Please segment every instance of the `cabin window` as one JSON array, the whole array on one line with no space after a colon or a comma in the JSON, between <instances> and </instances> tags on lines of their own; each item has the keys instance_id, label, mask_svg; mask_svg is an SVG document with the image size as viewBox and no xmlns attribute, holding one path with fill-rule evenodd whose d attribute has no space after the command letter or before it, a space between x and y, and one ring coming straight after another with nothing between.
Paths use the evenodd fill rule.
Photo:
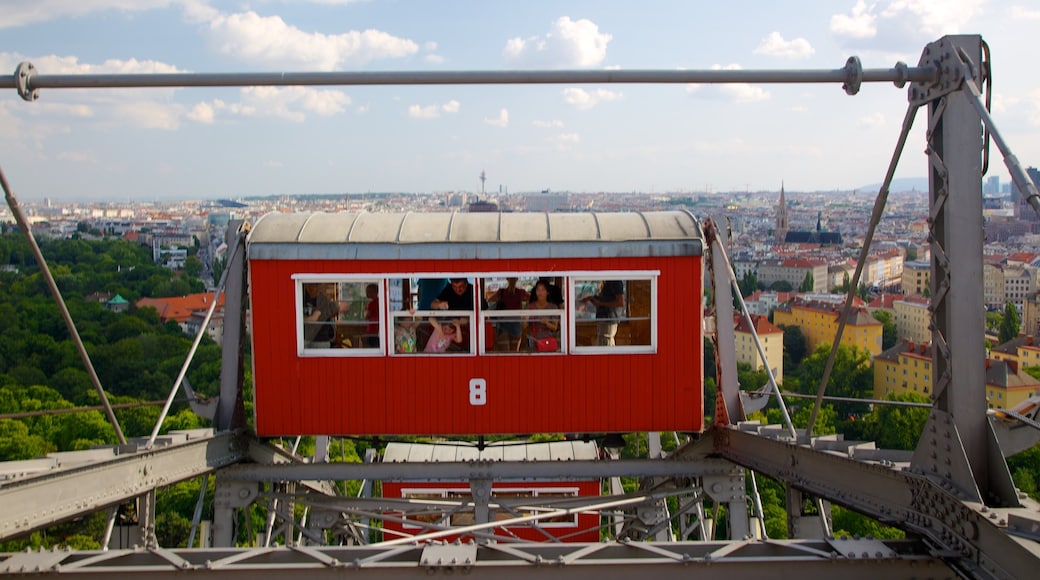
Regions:
<instances>
[{"instance_id":1,"label":"cabin window","mask_svg":"<svg viewBox=\"0 0 1040 580\"><path fill-rule=\"evenodd\" d=\"M475 307L477 298L481 293L474 277L455 274L439 274L427 277L389 278L388 283L390 299L391 352L395 355L433 355L472 354L475 350L475 342L482 333L475 333Z\"/></svg>"},{"instance_id":2,"label":"cabin window","mask_svg":"<svg viewBox=\"0 0 1040 580\"><path fill-rule=\"evenodd\" d=\"M384 318L381 306L384 292L381 279L316 276L312 279L299 279L297 286L297 300L299 351L303 354L319 354L325 356L348 356L356 354L373 354L382 352L382 329L384 325Z\"/></svg>"},{"instance_id":3,"label":"cabin window","mask_svg":"<svg viewBox=\"0 0 1040 580\"><path fill-rule=\"evenodd\" d=\"M565 319L564 278L546 274L541 275L526 273L521 275L510 275L486 277L480 281L486 306L482 311L483 354L514 354L518 353L547 354L563 352Z\"/></svg>"},{"instance_id":4,"label":"cabin window","mask_svg":"<svg viewBox=\"0 0 1040 580\"><path fill-rule=\"evenodd\" d=\"M572 279L572 295L574 303L571 334L575 353L614 352L621 350L632 352L653 352L656 347L656 275L631 276L577 277Z\"/></svg>"}]
</instances>

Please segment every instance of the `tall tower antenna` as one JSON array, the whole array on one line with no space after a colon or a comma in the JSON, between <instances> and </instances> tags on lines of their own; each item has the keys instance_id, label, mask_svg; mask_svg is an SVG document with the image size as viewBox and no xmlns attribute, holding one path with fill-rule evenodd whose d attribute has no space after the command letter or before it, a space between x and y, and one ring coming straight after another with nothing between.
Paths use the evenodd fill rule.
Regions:
<instances>
[{"instance_id":1,"label":"tall tower antenna","mask_svg":"<svg viewBox=\"0 0 1040 580\"><path fill-rule=\"evenodd\" d=\"M483 169L480 175L481 185L481 197L485 196L485 191L486 173Z\"/></svg>"}]
</instances>

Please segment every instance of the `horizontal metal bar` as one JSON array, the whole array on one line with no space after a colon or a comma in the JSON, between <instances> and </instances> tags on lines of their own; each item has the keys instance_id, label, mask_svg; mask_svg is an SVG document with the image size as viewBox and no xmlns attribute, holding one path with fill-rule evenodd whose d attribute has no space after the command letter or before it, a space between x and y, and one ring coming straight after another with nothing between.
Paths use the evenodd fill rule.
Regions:
<instances>
[{"instance_id":1,"label":"horizontal metal bar","mask_svg":"<svg viewBox=\"0 0 1040 580\"><path fill-rule=\"evenodd\" d=\"M229 480L248 481L355 480L410 481L467 481L473 478L488 478L496 480L593 479L615 476L677 477L694 477L708 475L724 475L732 472L735 466L723 460L705 459L697 461L633 460L611 461L482 461L460 462L340 463L284 464L278 465L244 464L228 467L221 471L221 476Z\"/></svg>"},{"instance_id":2,"label":"horizontal metal bar","mask_svg":"<svg viewBox=\"0 0 1040 580\"><path fill-rule=\"evenodd\" d=\"M516 84L576 84L650 83L655 84L714 83L842 83L850 80L850 68L829 70L594 70L422 71L220 73L124 74L42 74L31 72L19 82L19 71L12 75L0 78L0 88L22 88L30 92L46 88L120 88L199 87L288 86ZM934 67L896 67L887 69L863 69L861 82L889 82L898 83L935 81L938 73Z\"/></svg>"},{"instance_id":3,"label":"horizontal metal bar","mask_svg":"<svg viewBox=\"0 0 1040 580\"><path fill-rule=\"evenodd\" d=\"M952 571L919 540L893 540L885 542L883 554L842 552L843 541L797 540L743 541L738 548L720 557L714 556L731 544L723 542L680 542L665 544L614 543L446 545L300 547L217 549L144 549L71 552L18 552L0 563L0 574L17 575L93 574L106 577L191 578L283 578L287 577L408 579L432 575L442 577L452 575L509 580L535 577L617 579L652 576L655 580L695 578L709 580L743 577L796 577L802 580L934 577L952 577ZM451 562L449 556L466 551L471 561Z\"/></svg>"}]
</instances>

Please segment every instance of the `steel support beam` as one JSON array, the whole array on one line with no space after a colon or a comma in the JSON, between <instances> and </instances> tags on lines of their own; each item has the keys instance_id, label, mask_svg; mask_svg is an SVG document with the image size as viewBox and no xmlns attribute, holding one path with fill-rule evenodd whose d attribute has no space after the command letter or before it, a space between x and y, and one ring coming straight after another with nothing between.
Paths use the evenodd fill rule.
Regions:
<instances>
[{"instance_id":1,"label":"steel support beam","mask_svg":"<svg viewBox=\"0 0 1040 580\"><path fill-rule=\"evenodd\" d=\"M533 461L519 462L487 461L424 463L339 463L317 464L239 464L223 469L221 475L234 480L263 482L295 480L328 481L353 480L392 481L465 481L480 479L523 481L542 480L583 480L617 476L648 477L698 477L708 475L729 476L734 468L727 461L707 458L696 460L656 460L642 459L607 461Z\"/></svg>"},{"instance_id":2,"label":"steel support beam","mask_svg":"<svg viewBox=\"0 0 1040 580\"><path fill-rule=\"evenodd\" d=\"M244 459L247 446L240 434L230 432L216 435L191 432L182 434L183 442L169 443L179 436L175 433L161 441L169 444L140 452L135 444L117 448L107 457L64 468L58 467L3 484L0 488L0 541L20 536L55 523L131 500L157 488L201 475ZM72 461L74 456L66 453L65 460Z\"/></svg>"},{"instance_id":3,"label":"steel support beam","mask_svg":"<svg viewBox=\"0 0 1040 580\"><path fill-rule=\"evenodd\" d=\"M884 465L859 462L837 453L817 450L801 445L767 438L733 429L726 429L715 432L716 449L722 457L791 485L808 493L867 515L884 523L924 537L961 570L980 578L1026 578L1035 575L1037 561L1040 557L1040 543L1009 535L1007 525L1012 514L1034 515L1040 506L1022 497L1022 501L1033 507L1007 510L990 509L979 503L964 502L956 494L951 483L941 486L922 473L895 470Z\"/></svg>"},{"instance_id":4,"label":"steel support beam","mask_svg":"<svg viewBox=\"0 0 1040 580\"><path fill-rule=\"evenodd\" d=\"M240 578L251 580L263 578L342 578L346 576L393 579L456 574L475 579L584 578L599 580L629 580L633 578L730 580L735 577L796 577L802 580L901 578L954 578L953 571L918 541L845 540L732 542L554 544L440 544L383 548L372 546L170 550L124 550L104 552L34 552L14 554L0 562L0 573L11 575L56 576L66 573L95 575L103 577L147 577Z\"/></svg>"}]
</instances>

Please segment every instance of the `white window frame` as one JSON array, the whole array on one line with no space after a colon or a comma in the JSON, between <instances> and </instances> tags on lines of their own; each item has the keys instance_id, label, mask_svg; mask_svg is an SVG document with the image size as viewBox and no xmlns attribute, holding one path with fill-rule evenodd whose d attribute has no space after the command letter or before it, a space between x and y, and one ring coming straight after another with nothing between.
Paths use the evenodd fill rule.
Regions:
<instances>
[{"instance_id":1,"label":"white window frame","mask_svg":"<svg viewBox=\"0 0 1040 580\"><path fill-rule=\"evenodd\" d=\"M327 357L363 357L382 356L386 349L387 295L385 275L365 273L367 274L293 274L295 297L295 319L297 355L304 358ZM378 286L379 316L379 347L360 346L351 348L307 348L304 339L304 300L303 285L313 283L374 283Z\"/></svg>"},{"instance_id":2,"label":"white window frame","mask_svg":"<svg viewBox=\"0 0 1040 580\"><path fill-rule=\"evenodd\" d=\"M576 355L619 354L656 354L658 342L658 321L660 316L658 308L658 282L660 275L660 270L620 270L600 271L576 271L567 273L566 304L573 305L568 308L569 352ZM650 345L580 346L576 344L577 328L577 298L574 291L576 282L585 280L594 281L619 280L627 282L631 280L650 280ZM587 318L581 320L587 323Z\"/></svg>"},{"instance_id":3,"label":"white window frame","mask_svg":"<svg viewBox=\"0 0 1040 580\"><path fill-rule=\"evenodd\" d=\"M483 344L484 338L483 328L479 324L476 314L480 304L481 297L477 291L476 282L484 275L470 272L410 272L381 274L387 284L394 279L402 279L413 280L435 278L467 278L473 288L474 303L472 310L417 310L413 312L408 310L399 310L389 311L389 301L386 306L389 313L388 318L390 325L386 336L389 341L389 356L409 358L418 357L449 357L474 356L479 352L475 343ZM416 353L397 353L394 338L397 318L414 317L418 323L426 323L430 316L441 318L469 318L470 330L470 342L468 351L450 351L439 353L428 353L424 351L426 344L416 344Z\"/></svg>"},{"instance_id":4,"label":"white window frame","mask_svg":"<svg viewBox=\"0 0 1040 580\"><path fill-rule=\"evenodd\" d=\"M485 337L481 337L478 353L482 356L526 356L530 355L545 356L563 355L567 353L568 336L567 313L569 306L566 290L562 288L564 299L564 309L552 310L535 310L501 311L485 309L481 309L479 326L483 332L487 323L494 323L497 319L506 318L520 318L545 315L550 316L558 316L560 320L559 329L560 335L559 340L560 348L559 352L530 352L522 345L522 351L487 351ZM485 273L479 278L506 278L510 277L525 278L563 278L565 287L570 284L568 273L556 271L540 271L506 272L491 272ZM524 288L530 295L532 288Z\"/></svg>"}]
</instances>

